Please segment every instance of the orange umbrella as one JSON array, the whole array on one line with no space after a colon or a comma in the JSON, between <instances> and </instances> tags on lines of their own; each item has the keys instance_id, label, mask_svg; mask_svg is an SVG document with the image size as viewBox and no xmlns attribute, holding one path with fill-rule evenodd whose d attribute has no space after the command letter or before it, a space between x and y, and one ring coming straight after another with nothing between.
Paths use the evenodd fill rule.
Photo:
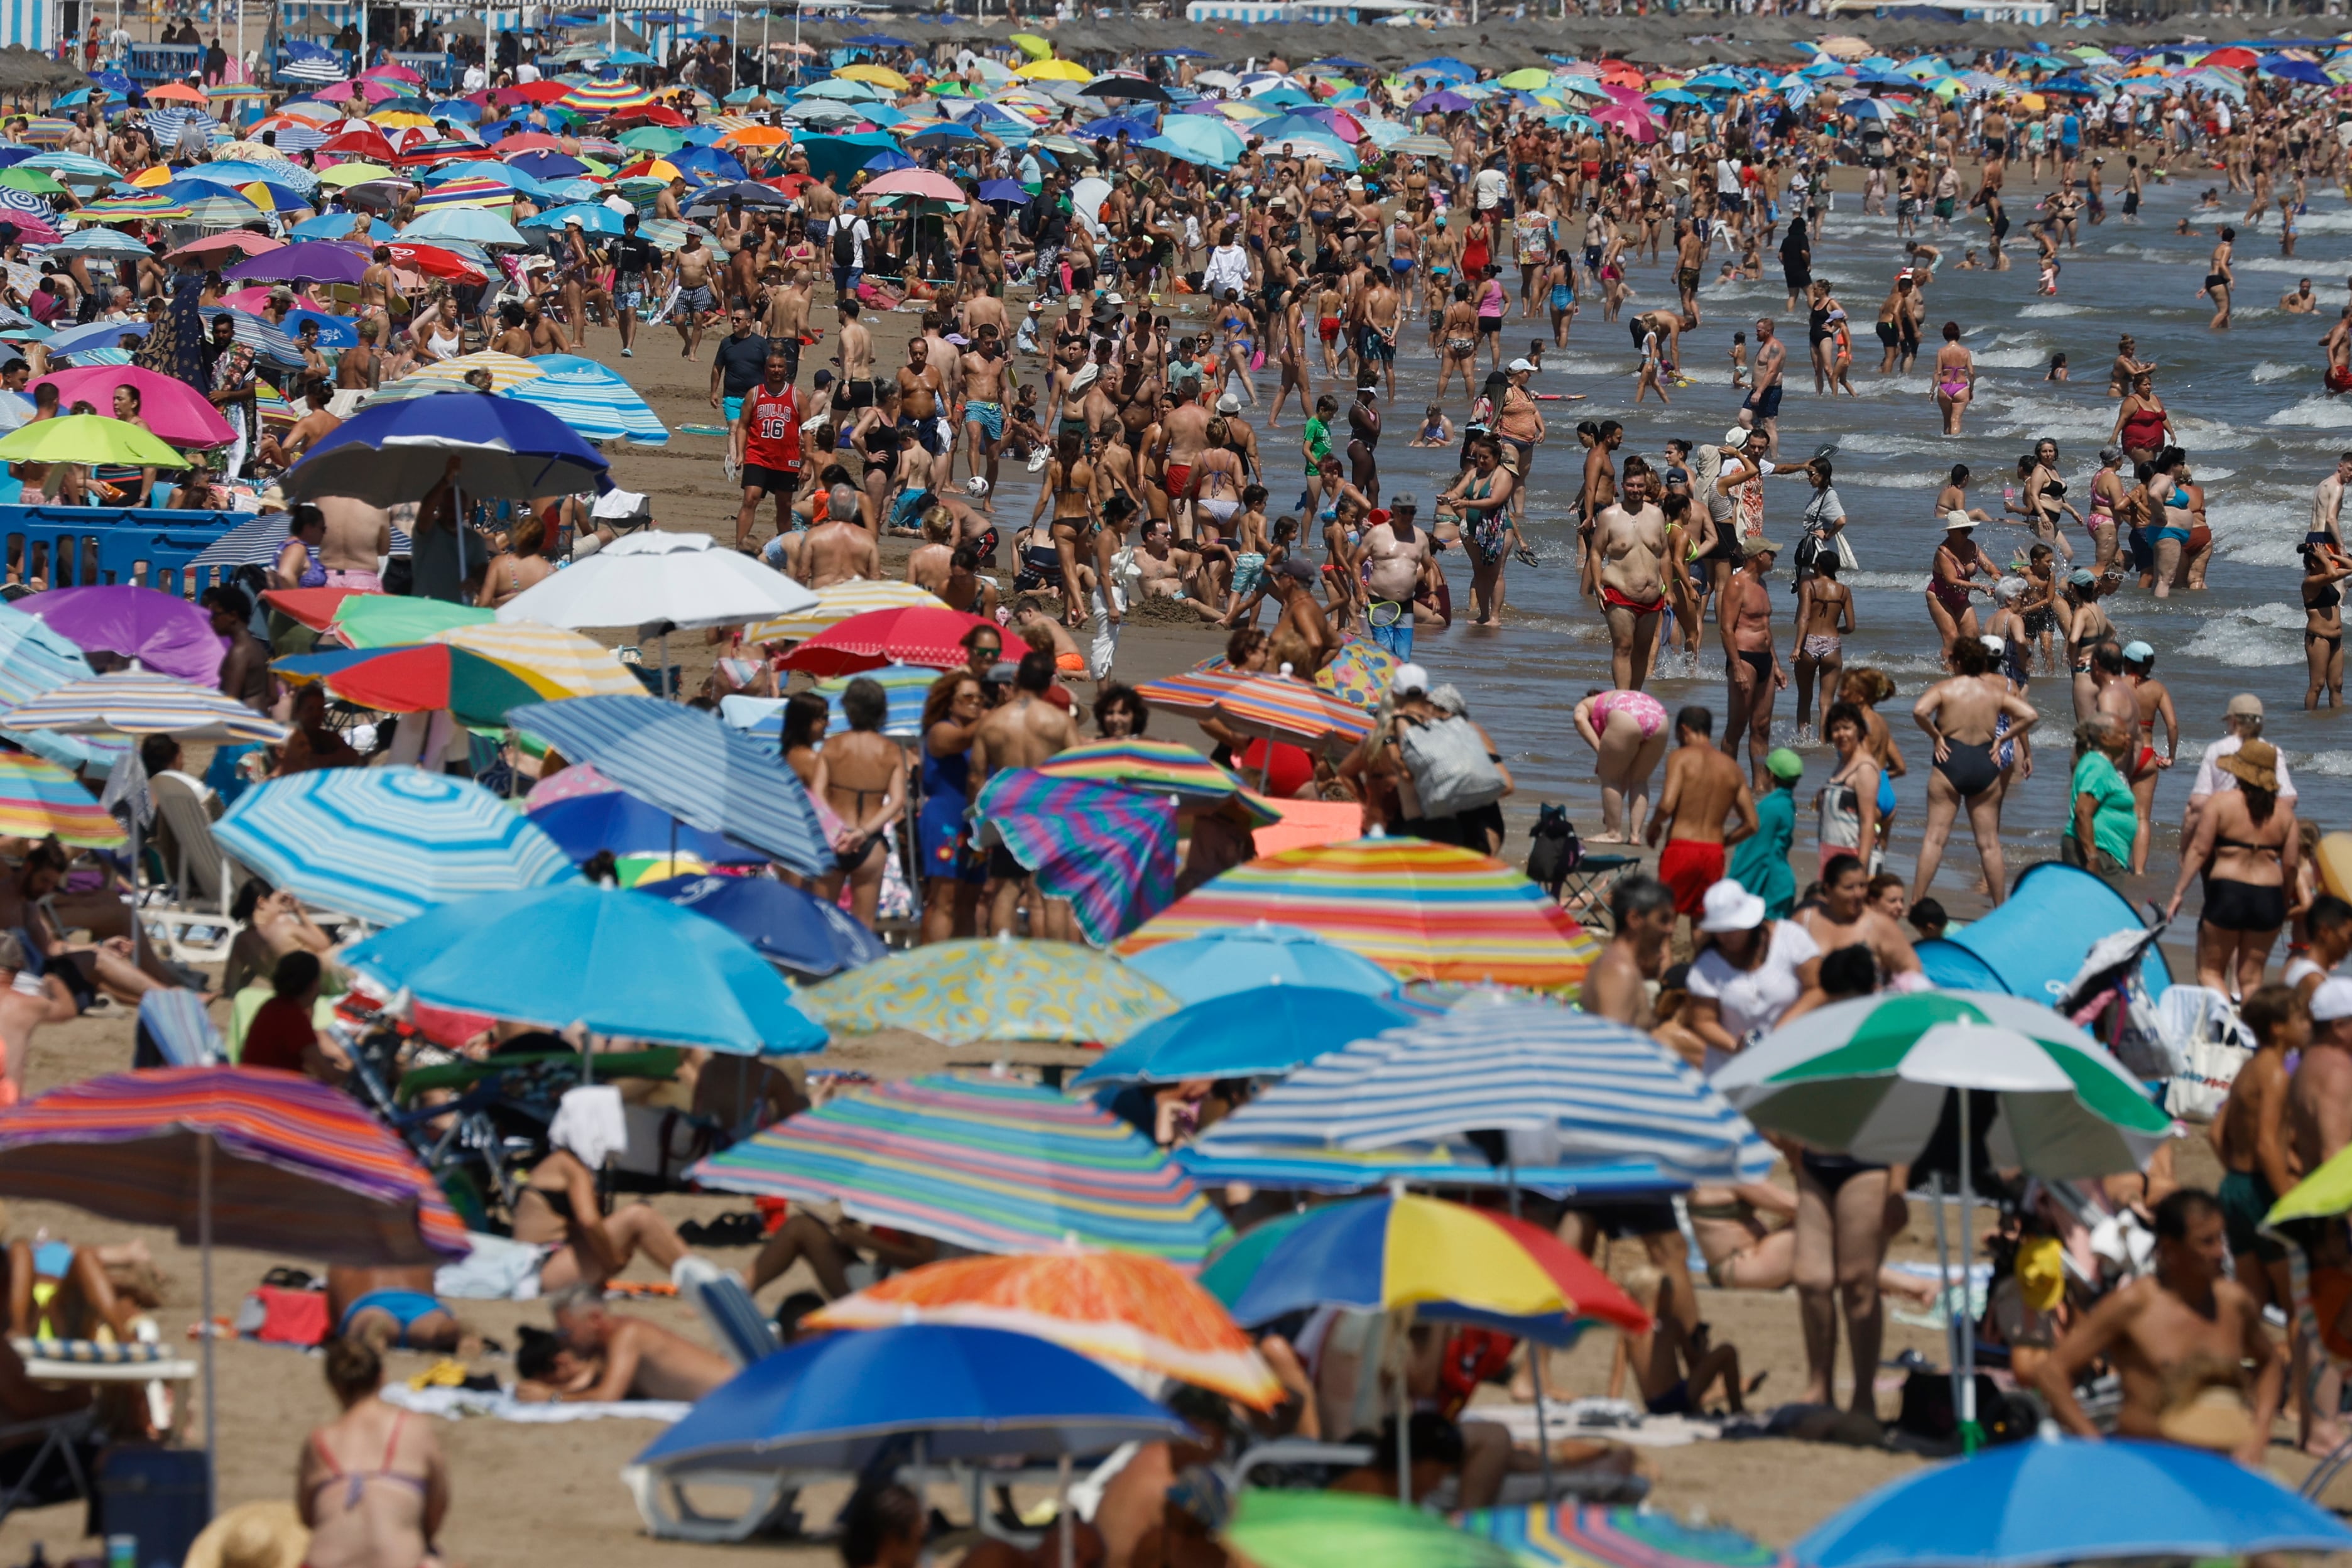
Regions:
<instances>
[{"instance_id":1,"label":"orange umbrella","mask_svg":"<svg viewBox=\"0 0 2352 1568\"><path fill-rule=\"evenodd\" d=\"M1161 1259L1134 1253L1066 1249L1040 1254L969 1258L939 1262L901 1273L829 1305L803 1321L806 1328L835 1330L882 1328L914 1322L999 1328L1043 1338L1119 1369L1189 1383L1265 1410L1284 1398L1283 1388L1220 1301L1181 1271Z\"/></svg>"},{"instance_id":2,"label":"orange umbrella","mask_svg":"<svg viewBox=\"0 0 2352 1568\"><path fill-rule=\"evenodd\" d=\"M184 101L205 105L209 101L202 90L179 83L166 83L145 89L145 96L151 101L160 100Z\"/></svg>"},{"instance_id":3,"label":"orange umbrella","mask_svg":"<svg viewBox=\"0 0 2352 1568\"><path fill-rule=\"evenodd\" d=\"M780 128L759 125L750 125L734 130L720 139L719 145L732 144L750 147L771 147L787 143L791 139L788 132Z\"/></svg>"}]
</instances>

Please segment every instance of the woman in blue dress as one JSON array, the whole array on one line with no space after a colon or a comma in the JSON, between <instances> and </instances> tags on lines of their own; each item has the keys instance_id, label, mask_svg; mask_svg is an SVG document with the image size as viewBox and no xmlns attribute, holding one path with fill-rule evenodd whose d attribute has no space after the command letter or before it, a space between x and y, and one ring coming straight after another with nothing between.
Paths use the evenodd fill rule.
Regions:
<instances>
[{"instance_id":1,"label":"woman in blue dress","mask_svg":"<svg viewBox=\"0 0 2352 1568\"><path fill-rule=\"evenodd\" d=\"M920 939L926 943L975 934L979 894L986 879L986 858L975 853L970 839L971 768L970 748L987 710L980 679L967 669L945 673L928 691L921 714L920 805L917 826L925 882Z\"/></svg>"}]
</instances>

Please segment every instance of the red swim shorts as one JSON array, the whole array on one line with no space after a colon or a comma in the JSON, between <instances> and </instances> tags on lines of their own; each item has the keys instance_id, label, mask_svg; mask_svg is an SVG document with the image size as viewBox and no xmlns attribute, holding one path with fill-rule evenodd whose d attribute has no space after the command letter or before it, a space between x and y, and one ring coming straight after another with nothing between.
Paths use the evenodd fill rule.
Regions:
<instances>
[{"instance_id":1,"label":"red swim shorts","mask_svg":"<svg viewBox=\"0 0 2352 1568\"><path fill-rule=\"evenodd\" d=\"M1673 840L1664 847L1657 863L1657 877L1674 891L1676 913L1696 918L1702 913L1705 891L1725 876L1726 852L1723 844L1689 840Z\"/></svg>"}]
</instances>

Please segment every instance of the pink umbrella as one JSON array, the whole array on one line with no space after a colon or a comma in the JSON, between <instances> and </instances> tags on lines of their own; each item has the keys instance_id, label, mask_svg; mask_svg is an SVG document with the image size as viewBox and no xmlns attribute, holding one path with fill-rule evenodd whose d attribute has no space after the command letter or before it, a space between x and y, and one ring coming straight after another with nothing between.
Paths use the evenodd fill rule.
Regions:
<instances>
[{"instance_id":1,"label":"pink umbrella","mask_svg":"<svg viewBox=\"0 0 2352 1568\"><path fill-rule=\"evenodd\" d=\"M397 89L375 79L363 78L355 80L338 83L324 89L314 95L319 100L332 102L348 100L355 98L363 99L372 103L400 96Z\"/></svg>"},{"instance_id":2,"label":"pink umbrella","mask_svg":"<svg viewBox=\"0 0 2352 1568\"><path fill-rule=\"evenodd\" d=\"M619 788L588 763L575 763L534 784L526 799L526 809L536 810L565 801L598 794L615 792Z\"/></svg>"},{"instance_id":3,"label":"pink umbrella","mask_svg":"<svg viewBox=\"0 0 2352 1568\"><path fill-rule=\"evenodd\" d=\"M237 437L215 406L185 383L135 365L96 365L54 372L40 377L27 391L47 384L57 387L61 404L69 408L77 400L87 400L99 409L110 411L116 387L133 387L141 399L139 416L157 437L177 447L203 447L230 444Z\"/></svg>"},{"instance_id":4,"label":"pink umbrella","mask_svg":"<svg viewBox=\"0 0 2352 1568\"><path fill-rule=\"evenodd\" d=\"M1622 132L1637 142L1645 143L1654 140L1657 134L1657 126L1647 107L1639 101L1618 100L1596 110L1594 117L1599 122Z\"/></svg>"},{"instance_id":5,"label":"pink umbrella","mask_svg":"<svg viewBox=\"0 0 2352 1568\"><path fill-rule=\"evenodd\" d=\"M1324 121L1337 135L1350 144L1360 142L1364 139L1365 132L1360 122L1346 111L1334 109L1312 109L1301 110L1304 115Z\"/></svg>"},{"instance_id":6,"label":"pink umbrella","mask_svg":"<svg viewBox=\"0 0 2352 1568\"><path fill-rule=\"evenodd\" d=\"M413 86L423 86L424 78L412 68L394 63L387 63L370 68L360 74L364 79L381 79L401 81Z\"/></svg>"},{"instance_id":7,"label":"pink umbrella","mask_svg":"<svg viewBox=\"0 0 2352 1568\"><path fill-rule=\"evenodd\" d=\"M917 168L896 171L883 174L862 188L861 195L877 196L900 195L948 201L968 200L966 193L952 181L933 171Z\"/></svg>"},{"instance_id":8,"label":"pink umbrella","mask_svg":"<svg viewBox=\"0 0 2352 1568\"><path fill-rule=\"evenodd\" d=\"M172 253L173 258L184 256L199 258L234 250L247 256L280 247L287 242L274 237L240 229L205 237L191 243Z\"/></svg>"},{"instance_id":9,"label":"pink umbrella","mask_svg":"<svg viewBox=\"0 0 2352 1568\"><path fill-rule=\"evenodd\" d=\"M257 314L262 313L268 305L277 285L260 285L237 290L222 296L221 303L232 310ZM325 313L332 313L330 307L316 300L305 293L297 293L294 302L296 308Z\"/></svg>"}]
</instances>

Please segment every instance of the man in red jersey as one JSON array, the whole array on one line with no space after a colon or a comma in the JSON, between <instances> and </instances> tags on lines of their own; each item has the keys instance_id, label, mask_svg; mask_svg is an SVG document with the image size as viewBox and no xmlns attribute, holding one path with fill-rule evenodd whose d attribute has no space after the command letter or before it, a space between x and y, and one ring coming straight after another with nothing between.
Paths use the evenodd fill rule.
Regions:
<instances>
[{"instance_id":1,"label":"man in red jersey","mask_svg":"<svg viewBox=\"0 0 2352 1568\"><path fill-rule=\"evenodd\" d=\"M789 383L785 355L779 350L767 356L762 382L744 396L730 440L734 457L740 467L743 489L738 521L737 549L747 550L761 498L773 497L779 535L788 531L790 511L800 482L802 459L800 413L793 387Z\"/></svg>"}]
</instances>

